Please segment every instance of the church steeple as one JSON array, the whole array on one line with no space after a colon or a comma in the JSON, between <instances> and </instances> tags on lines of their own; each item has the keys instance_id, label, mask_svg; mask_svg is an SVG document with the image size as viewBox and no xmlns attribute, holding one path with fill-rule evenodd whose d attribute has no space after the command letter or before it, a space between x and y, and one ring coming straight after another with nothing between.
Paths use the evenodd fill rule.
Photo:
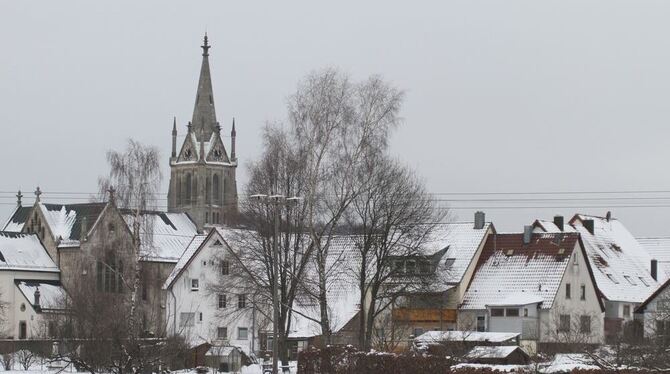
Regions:
<instances>
[{"instance_id":1,"label":"church steeple","mask_svg":"<svg viewBox=\"0 0 670 374\"><path fill-rule=\"evenodd\" d=\"M208 52L211 47L209 44L206 32L204 38L204 43L201 47L203 51L201 68L196 97L193 115L191 123L199 127L200 125L204 128L203 132L196 131L196 134L203 136L205 141L209 141L217 122L216 118L210 70L208 58L209 54Z\"/></svg>"}]
</instances>

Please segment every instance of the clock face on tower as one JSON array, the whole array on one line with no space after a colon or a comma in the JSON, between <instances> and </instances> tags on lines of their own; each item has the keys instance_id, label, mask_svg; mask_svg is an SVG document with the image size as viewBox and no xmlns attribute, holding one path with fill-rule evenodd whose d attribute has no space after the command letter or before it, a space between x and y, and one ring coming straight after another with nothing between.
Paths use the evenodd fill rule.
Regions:
<instances>
[{"instance_id":1,"label":"clock face on tower","mask_svg":"<svg viewBox=\"0 0 670 374\"><path fill-rule=\"evenodd\" d=\"M192 150L190 148L186 148L184 152L184 159L186 160L190 160L192 157Z\"/></svg>"},{"instance_id":2,"label":"clock face on tower","mask_svg":"<svg viewBox=\"0 0 670 374\"><path fill-rule=\"evenodd\" d=\"M213 156L213 160L217 161L221 161L222 159L223 154L221 150L221 149L218 148L214 150L212 154Z\"/></svg>"}]
</instances>

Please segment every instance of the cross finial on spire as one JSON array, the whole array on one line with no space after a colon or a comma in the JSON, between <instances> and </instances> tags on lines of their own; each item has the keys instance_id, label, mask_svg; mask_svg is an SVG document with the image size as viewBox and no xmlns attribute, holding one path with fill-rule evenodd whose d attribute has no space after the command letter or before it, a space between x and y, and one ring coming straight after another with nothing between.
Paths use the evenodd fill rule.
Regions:
<instances>
[{"instance_id":1,"label":"cross finial on spire","mask_svg":"<svg viewBox=\"0 0 670 374\"><path fill-rule=\"evenodd\" d=\"M40 196L42 193L42 192L39 186L38 185L34 193L36 197L36 201L39 202L40 200Z\"/></svg>"},{"instance_id":2,"label":"cross finial on spire","mask_svg":"<svg viewBox=\"0 0 670 374\"><path fill-rule=\"evenodd\" d=\"M23 195L19 189L18 192L16 196L17 198L17 206L22 206L22 199Z\"/></svg>"},{"instance_id":3,"label":"cross finial on spire","mask_svg":"<svg viewBox=\"0 0 670 374\"><path fill-rule=\"evenodd\" d=\"M208 51L211 47L208 43L208 39L207 32L205 32L204 39L204 43L201 47L203 50L203 56L208 56Z\"/></svg>"}]
</instances>

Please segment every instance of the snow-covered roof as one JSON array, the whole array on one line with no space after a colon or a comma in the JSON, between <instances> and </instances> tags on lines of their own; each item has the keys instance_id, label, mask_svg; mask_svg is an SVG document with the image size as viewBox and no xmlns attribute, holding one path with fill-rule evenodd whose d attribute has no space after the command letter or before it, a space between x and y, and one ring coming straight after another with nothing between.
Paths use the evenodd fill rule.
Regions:
<instances>
[{"instance_id":1,"label":"snow-covered roof","mask_svg":"<svg viewBox=\"0 0 670 374\"><path fill-rule=\"evenodd\" d=\"M141 237L144 238L141 245L142 257L144 261L163 262L167 262L176 263L181 258L184 251L192 240L194 236L198 234L196 225L186 213L171 213L151 211L147 211L142 213ZM135 215L131 211L125 210L121 210L122 215L130 230L132 230Z\"/></svg>"},{"instance_id":2,"label":"snow-covered roof","mask_svg":"<svg viewBox=\"0 0 670 374\"><path fill-rule=\"evenodd\" d=\"M59 272L58 268L45 249L36 235L32 234L25 234L10 232L0 232L0 270L17 270L34 271Z\"/></svg>"},{"instance_id":3,"label":"snow-covered roof","mask_svg":"<svg viewBox=\"0 0 670 374\"><path fill-rule=\"evenodd\" d=\"M490 235L480 256L474 275L466 292L461 307L463 309L485 309L487 305L503 300L508 297L520 299L519 294L528 294L528 300L542 298L541 308L550 309L557 293L563 276L569 264L569 258L578 245L579 236L574 233L551 234L543 233L533 233L529 244L523 244L523 233L518 234L494 234Z\"/></svg>"},{"instance_id":4,"label":"snow-covered roof","mask_svg":"<svg viewBox=\"0 0 670 374\"><path fill-rule=\"evenodd\" d=\"M35 299L35 293L39 288L40 298L39 306L42 310L47 309L64 309L65 298L67 295L61 284L57 281L31 280L17 280L16 285L32 306L36 308Z\"/></svg>"},{"instance_id":5,"label":"snow-covered roof","mask_svg":"<svg viewBox=\"0 0 670 374\"><path fill-rule=\"evenodd\" d=\"M177 278L184 270L190 262L193 257L205 240L209 235L200 234L192 237L190 242L185 249L176 264L172 271L164 283L163 289L169 289L174 282Z\"/></svg>"},{"instance_id":6,"label":"snow-covered roof","mask_svg":"<svg viewBox=\"0 0 670 374\"><path fill-rule=\"evenodd\" d=\"M554 221L542 220L538 219L532 224L536 232L555 233L568 232L576 232L576 230L566 222L563 226L563 229L559 228Z\"/></svg>"},{"instance_id":7,"label":"snow-covered roof","mask_svg":"<svg viewBox=\"0 0 670 374\"><path fill-rule=\"evenodd\" d=\"M15 208L12 214L3 227L1 231L12 232L21 232L25 223L27 220L32 207L28 206L19 206Z\"/></svg>"},{"instance_id":8,"label":"snow-covered roof","mask_svg":"<svg viewBox=\"0 0 670 374\"><path fill-rule=\"evenodd\" d=\"M478 342L501 343L517 339L520 335L519 333L493 332L461 331L428 331L414 339L415 344L419 345L422 344L428 345L439 344L442 342Z\"/></svg>"},{"instance_id":9,"label":"snow-covered roof","mask_svg":"<svg viewBox=\"0 0 670 374\"><path fill-rule=\"evenodd\" d=\"M60 241L59 246L70 247L75 246L79 246L81 237L82 221L86 220L86 226L89 231L105 207L106 203L59 204L42 203L37 204L43 215L47 225L55 241Z\"/></svg>"},{"instance_id":10,"label":"snow-covered roof","mask_svg":"<svg viewBox=\"0 0 670 374\"><path fill-rule=\"evenodd\" d=\"M437 225L431 233L429 237L424 244L427 253L432 254L442 250L446 250L439 261L435 270L437 278L435 285L446 290L451 285L457 284L461 282L468 268L472 262L478 249L484 242L491 226L491 223L485 223L483 229L474 229L474 222L463 222L459 223L448 223Z\"/></svg>"},{"instance_id":11,"label":"snow-covered roof","mask_svg":"<svg viewBox=\"0 0 670 374\"><path fill-rule=\"evenodd\" d=\"M487 306L511 306L520 305L518 306L540 303L544 301L543 297L530 292L518 292L516 293L510 294L499 300L494 301L487 304Z\"/></svg>"},{"instance_id":12,"label":"snow-covered roof","mask_svg":"<svg viewBox=\"0 0 670 374\"><path fill-rule=\"evenodd\" d=\"M638 241L647 252L651 259L655 259L658 263L658 281L661 283L670 278L670 237L646 237L644 238L637 238Z\"/></svg>"},{"instance_id":13,"label":"snow-covered roof","mask_svg":"<svg viewBox=\"0 0 670 374\"><path fill-rule=\"evenodd\" d=\"M465 356L470 359L479 358L507 358L509 355L518 350L523 351L520 347L516 346L476 346Z\"/></svg>"},{"instance_id":14,"label":"snow-covered roof","mask_svg":"<svg viewBox=\"0 0 670 374\"><path fill-rule=\"evenodd\" d=\"M586 251L587 256L593 270L595 280L599 291L607 300L639 303L645 300L658 286L658 282L653 279L650 274L651 256L624 226L621 222L614 218L609 218L577 214L571 219L570 224L579 232ZM582 224L586 220L594 220L594 229L593 234Z\"/></svg>"}]
</instances>

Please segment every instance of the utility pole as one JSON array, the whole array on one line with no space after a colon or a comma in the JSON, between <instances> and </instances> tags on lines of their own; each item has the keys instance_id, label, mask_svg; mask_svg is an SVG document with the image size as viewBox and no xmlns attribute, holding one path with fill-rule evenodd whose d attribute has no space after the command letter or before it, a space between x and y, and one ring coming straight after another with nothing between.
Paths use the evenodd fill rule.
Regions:
<instances>
[{"instance_id":1,"label":"utility pole","mask_svg":"<svg viewBox=\"0 0 670 374\"><path fill-rule=\"evenodd\" d=\"M279 259L278 246L279 230L281 207L285 206L288 207L298 202L302 199L298 197L285 198L285 196L276 194L274 195L256 194L250 196L250 198L263 202L268 206L273 205L274 225L272 255L273 264L272 269L274 277L272 290L273 312L273 345L272 349L273 355L273 374L279 374L278 361L279 357L278 326L280 316L279 289Z\"/></svg>"}]
</instances>

